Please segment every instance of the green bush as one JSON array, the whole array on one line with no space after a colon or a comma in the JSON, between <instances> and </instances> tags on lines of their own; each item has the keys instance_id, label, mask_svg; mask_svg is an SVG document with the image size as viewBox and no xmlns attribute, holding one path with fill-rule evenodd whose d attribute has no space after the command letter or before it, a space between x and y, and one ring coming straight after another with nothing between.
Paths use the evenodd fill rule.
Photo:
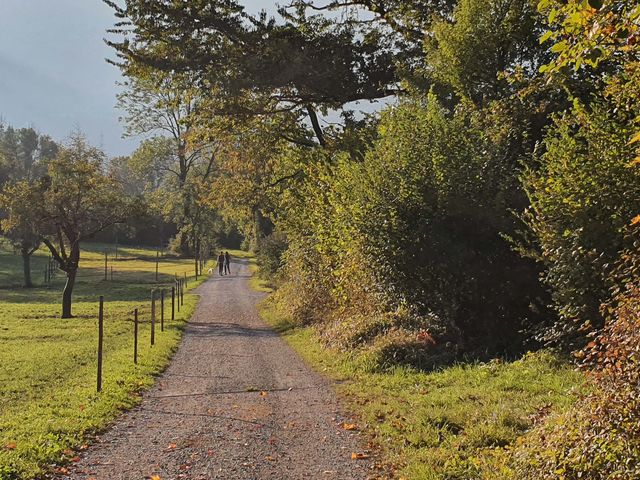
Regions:
<instances>
[{"instance_id":1,"label":"green bush","mask_svg":"<svg viewBox=\"0 0 640 480\"><path fill-rule=\"evenodd\" d=\"M594 102L589 110L578 106L568 113L557 118L555 124L549 131L544 143L545 151L539 158L540 166L527 172L523 179L532 205L525 214L525 220L535 235L538 257L545 267L543 279L551 290L554 305L559 315L559 321L541 333L544 340L563 343L573 347L580 347L588 333L603 326L603 318L599 311L600 305L609 298L611 266L619 260L621 251L625 248L624 235L625 227L640 210L640 170L630 165L635 149L628 143L634 130L633 119L640 115L640 106L627 105L622 95ZM640 82L640 75L636 67L635 79Z\"/></svg>"},{"instance_id":2,"label":"green bush","mask_svg":"<svg viewBox=\"0 0 640 480\"><path fill-rule=\"evenodd\" d=\"M261 240L256 256L261 275L271 278L276 275L282 266L282 257L287 248L287 240L285 235L280 232L274 232Z\"/></svg>"},{"instance_id":3,"label":"green bush","mask_svg":"<svg viewBox=\"0 0 640 480\"><path fill-rule=\"evenodd\" d=\"M290 249L283 255L285 282L277 296L299 323L316 322L326 342L347 349L374 344L397 328L411 336L426 329L440 345L449 345L448 352L475 354L514 353L522 348L524 328L539 323L545 309L533 310L532 305L544 306L544 292L539 284L536 263L520 257L505 238L520 225L511 210L520 207L527 199L518 182L512 143L517 131L513 118L499 108L482 111L460 108L455 113L443 108L434 95L408 100L384 113L379 129L379 139L360 162L345 154L311 156L297 162L303 165L305 179L295 195L285 195L281 200L279 227L286 231ZM395 354L405 362L411 355Z\"/></svg>"},{"instance_id":4,"label":"green bush","mask_svg":"<svg viewBox=\"0 0 640 480\"><path fill-rule=\"evenodd\" d=\"M640 355L637 348L640 343L640 241L637 241L632 252L626 254L618 274L626 280L626 285L615 296L611 303L603 307L607 319L603 330L579 354L586 366L590 367L593 391L585 397L571 410L540 427L523 439L512 454L513 477L519 480L584 479L621 480L640 478L640 440L637 429L640 422Z\"/></svg>"},{"instance_id":5,"label":"green bush","mask_svg":"<svg viewBox=\"0 0 640 480\"><path fill-rule=\"evenodd\" d=\"M335 182L329 201L336 213L328 222L343 226L339 236L344 246L334 257L348 256L357 247L378 289L377 296L388 311L407 304L418 314L436 320L434 327L445 333L441 341L451 341L469 352L480 345L488 350L505 352L520 348L521 330L529 323L538 322L537 315L529 307L544 295L537 281L537 271L533 263L518 256L503 237L516 229L516 220L510 211L525 199L507 152L511 131L503 125L490 135L481 130L481 114L463 109L453 113L443 109L432 95L425 99L406 102L385 114L381 123L380 139L361 164L343 163L334 168ZM350 288L343 288L348 302ZM339 270L334 274L342 281Z\"/></svg>"}]
</instances>

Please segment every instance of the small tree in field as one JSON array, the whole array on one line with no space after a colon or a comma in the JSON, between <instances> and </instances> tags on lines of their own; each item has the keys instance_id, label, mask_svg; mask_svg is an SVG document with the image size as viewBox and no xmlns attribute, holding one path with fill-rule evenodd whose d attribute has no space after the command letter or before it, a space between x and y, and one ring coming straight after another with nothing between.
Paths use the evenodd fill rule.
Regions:
<instances>
[{"instance_id":1,"label":"small tree in field","mask_svg":"<svg viewBox=\"0 0 640 480\"><path fill-rule=\"evenodd\" d=\"M31 275L31 257L41 244L41 238L35 230L36 220L34 216L36 212L31 203L30 182L23 180L7 185L0 193L0 207L11 212L11 217L0 222L0 226L15 249L19 250L23 261L24 287L29 288L33 287Z\"/></svg>"},{"instance_id":2,"label":"small tree in field","mask_svg":"<svg viewBox=\"0 0 640 480\"><path fill-rule=\"evenodd\" d=\"M2 224L9 233L25 225L30 225L35 233L48 248L61 269L67 276L62 299L62 318L71 318L72 295L80 259L80 242L89 239L110 226L122 222L131 212L131 203L124 194L121 187L114 178L103 173L102 168L105 158L104 152L88 145L82 136L75 136L68 146L61 148L56 158L49 163L47 174L43 178L30 184L25 182L9 187L8 191L20 192L20 200L5 194L2 207L8 211L8 217Z\"/></svg>"}]
</instances>

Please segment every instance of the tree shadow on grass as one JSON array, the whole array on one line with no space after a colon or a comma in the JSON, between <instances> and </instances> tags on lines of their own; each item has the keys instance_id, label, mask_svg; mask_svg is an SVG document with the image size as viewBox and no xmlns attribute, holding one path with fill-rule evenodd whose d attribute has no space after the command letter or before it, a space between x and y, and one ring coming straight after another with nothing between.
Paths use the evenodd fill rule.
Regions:
<instances>
[{"instance_id":1,"label":"tree shadow on grass","mask_svg":"<svg viewBox=\"0 0 640 480\"><path fill-rule=\"evenodd\" d=\"M98 301L99 296L105 296L105 301L142 302L150 301L152 289L156 291L156 297L159 301L161 289L165 291L165 302L171 302L171 288L174 284L174 276L170 274L159 274L156 282L155 273L142 270L130 270L126 275L119 278L114 275L113 282L108 274L108 280L104 280L104 270L99 268L85 268L80 268L73 293L73 303ZM14 288L0 289L0 302L20 304L57 304L61 302L62 293L66 280L64 273L59 271L49 286L32 288Z\"/></svg>"}]
</instances>

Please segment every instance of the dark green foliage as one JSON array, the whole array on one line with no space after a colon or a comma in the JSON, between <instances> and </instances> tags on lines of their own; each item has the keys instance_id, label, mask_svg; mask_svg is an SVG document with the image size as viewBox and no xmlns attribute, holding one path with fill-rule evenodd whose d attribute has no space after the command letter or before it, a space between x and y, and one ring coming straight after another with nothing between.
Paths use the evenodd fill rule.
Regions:
<instances>
[{"instance_id":1,"label":"dark green foliage","mask_svg":"<svg viewBox=\"0 0 640 480\"><path fill-rule=\"evenodd\" d=\"M275 276L279 272L283 262L282 257L287 248L287 243L286 236L279 232L275 232L261 239L256 255L257 262L261 272L269 277Z\"/></svg>"},{"instance_id":2,"label":"dark green foliage","mask_svg":"<svg viewBox=\"0 0 640 480\"><path fill-rule=\"evenodd\" d=\"M624 228L640 210L640 171L637 166L631 166L635 149L628 141L634 131L633 118L640 113L636 104L635 108L624 108L627 96L612 92L607 101L601 100L593 104L589 111L578 106L556 120L544 143L545 151L539 158L539 166L529 171L523 179L532 203L524 218L535 235L539 257L545 266L544 281L551 289L555 306L559 314L559 321L552 327L541 332L546 340L566 342L571 346L579 346L587 333L602 326L603 319L599 312L600 305L609 299L609 290L613 285L609 278L612 265L617 261L624 246ZM634 78L640 78L636 71Z\"/></svg>"},{"instance_id":3,"label":"dark green foliage","mask_svg":"<svg viewBox=\"0 0 640 480\"><path fill-rule=\"evenodd\" d=\"M426 44L426 75L459 97L467 98L478 104L484 104L491 100L500 99L515 92L538 73L538 69L548 56L545 47L540 46L538 39L542 32L542 26L535 8L535 3L530 0L501 0L488 3L474 0L462 0L456 4L454 12L455 22L445 19L434 22L432 34Z\"/></svg>"}]
</instances>

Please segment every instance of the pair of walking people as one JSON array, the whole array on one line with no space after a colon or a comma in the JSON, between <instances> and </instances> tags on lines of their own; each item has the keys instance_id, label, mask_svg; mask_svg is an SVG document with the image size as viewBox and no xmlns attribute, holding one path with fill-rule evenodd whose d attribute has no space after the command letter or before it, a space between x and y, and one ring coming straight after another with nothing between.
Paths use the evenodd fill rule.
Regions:
<instances>
[{"instance_id":1,"label":"pair of walking people","mask_svg":"<svg viewBox=\"0 0 640 480\"><path fill-rule=\"evenodd\" d=\"M230 256L228 252L224 252L220 251L217 262L220 276L230 274Z\"/></svg>"}]
</instances>

